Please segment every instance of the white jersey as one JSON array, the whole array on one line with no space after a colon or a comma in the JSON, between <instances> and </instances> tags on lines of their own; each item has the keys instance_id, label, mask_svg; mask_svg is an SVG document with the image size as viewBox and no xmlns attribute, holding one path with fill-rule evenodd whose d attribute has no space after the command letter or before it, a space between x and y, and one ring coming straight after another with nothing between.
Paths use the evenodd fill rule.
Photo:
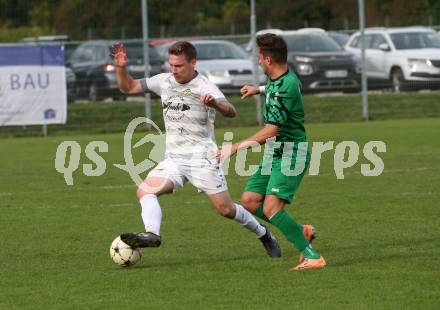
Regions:
<instances>
[{"instance_id":1,"label":"white jersey","mask_svg":"<svg viewBox=\"0 0 440 310\"><path fill-rule=\"evenodd\" d=\"M220 91L216 85L211 82L205 77L199 74L189 82L185 84L179 84L171 73L162 73L140 81L144 91L150 91L156 93L161 99L163 110L163 115L166 133L166 146L165 157L186 158L204 158L214 156L217 149L214 133L215 109L205 106L200 100L201 95L210 94L217 100L226 100L224 94Z\"/></svg>"}]
</instances>

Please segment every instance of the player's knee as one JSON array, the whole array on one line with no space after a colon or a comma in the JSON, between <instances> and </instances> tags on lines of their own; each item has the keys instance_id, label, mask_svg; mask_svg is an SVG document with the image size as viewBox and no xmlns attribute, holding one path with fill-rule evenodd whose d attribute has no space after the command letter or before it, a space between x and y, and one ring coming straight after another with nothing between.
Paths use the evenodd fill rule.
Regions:
<instances>
[{"instance_id":1,"label":"player's knee","mask_svg":"<svg viewBox=\"0 0 440 310\"><path fill-rule=\"evenodd\" d=\"M157 194L153 191L149 190L148 186L145 185L145 182L138 187L138 188L136 192L137 199L139 200L144 196L148 194Z\"/></svg>"},{"instance_id":2,"label":"player's knee","mask_svg":"<svg viewBox=\"0 0 440 310\"><path fill-rule=\"evenodd\" d=\"M263 211L264 215L268 218L272 217L274 214L281 210L278 206L268 204L270 205L264 205L263 207Z\"/></svg>"},{"instance_id":3,"label":"player's knee","mask_svg":"<svg viewBox=\"0 0 440 310\"><path fill-rule=\"evenodd\" d=\"M146 194L141 187L138 187L136 192L136 196L139 201L145 194L146 196Z\"/></svg>"},{"instance_id":4,"label":"player's knee","mask_svg":"<svg viewBox=\"0 0 440 310\"><path fill-rule=\"evenodd\" d=\"M258 207L262 202L261 200L256 197L252 195L247 194L243 194L241 198L241 203L243 207L247 210L252 213L255 213Z\"/></svg>"}]
</instances>

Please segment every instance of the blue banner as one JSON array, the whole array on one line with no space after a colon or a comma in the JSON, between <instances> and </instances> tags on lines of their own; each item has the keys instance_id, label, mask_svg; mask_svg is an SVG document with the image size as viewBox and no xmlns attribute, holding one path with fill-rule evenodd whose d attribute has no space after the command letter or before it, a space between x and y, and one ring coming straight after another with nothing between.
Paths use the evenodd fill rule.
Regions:
<instances>
[{"instance_id":1,"label":"blue banner","mask_svg":"<svg viewBox=\"0 0 440 310\"><path fill-rule=\"evenodd\" d=\"M67 106L66 83L63 46L58 45L52 45L48 46L0 46L0 126L43 124L65 123L67 115Z\"/></svg>"}]
</instances>

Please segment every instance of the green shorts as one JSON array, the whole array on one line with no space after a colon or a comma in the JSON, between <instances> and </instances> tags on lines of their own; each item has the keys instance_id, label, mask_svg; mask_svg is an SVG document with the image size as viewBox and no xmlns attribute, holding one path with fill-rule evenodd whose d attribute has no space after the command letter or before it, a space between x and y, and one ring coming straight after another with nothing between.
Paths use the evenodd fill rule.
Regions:
<instances>
[{"instance_id":1,"label":"green shorts","mask_svg":"<svg viewBox=\"0 0 440 310\"><path fill-rule=\"evenodd\" d=\"M310 160L310 154L308 153L305 162L300 163L296 163L296 158L282 160L282 158L278 157L273 158L271 165L263 160L260 164L258 168L248 181L244 192L255 192L264 196L269 195L274 195L284 200L288 203L292 203L295 194L307 170ZM295 172L295 165L297 169Z\"/></svg>"}]
</instances>

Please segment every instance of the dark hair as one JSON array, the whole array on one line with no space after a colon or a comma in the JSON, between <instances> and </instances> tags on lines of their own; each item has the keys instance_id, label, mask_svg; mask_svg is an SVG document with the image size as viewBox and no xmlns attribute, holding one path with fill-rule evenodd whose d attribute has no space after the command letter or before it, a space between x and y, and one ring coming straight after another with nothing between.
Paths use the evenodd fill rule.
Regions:
<instances>
[{"instance_id":1,"label":"dark hair","mask_svg":"<svg viewBox=\"0 0 440 310\"><path fill-rule=\"evenodd\" d=\"M257 44L261 52L265 57L268 56L275 62L279 64L287 64L287 46L285 40L281 36L270 33L264 33L266 34L258 35L256 39Z\"/></svg>"},{"instance_id":2,"label":"dark hair","mask_svg":"<svg viewBox=\"0 0 440 310\"><path fill-rule=\"evenodd\" d=\"M186 59L190 61L197 58L197 52L195 48L190 42L186 41L177 41L169 47L168 52L171 55L185 55Z\"/></svg>"}]
</instances>

